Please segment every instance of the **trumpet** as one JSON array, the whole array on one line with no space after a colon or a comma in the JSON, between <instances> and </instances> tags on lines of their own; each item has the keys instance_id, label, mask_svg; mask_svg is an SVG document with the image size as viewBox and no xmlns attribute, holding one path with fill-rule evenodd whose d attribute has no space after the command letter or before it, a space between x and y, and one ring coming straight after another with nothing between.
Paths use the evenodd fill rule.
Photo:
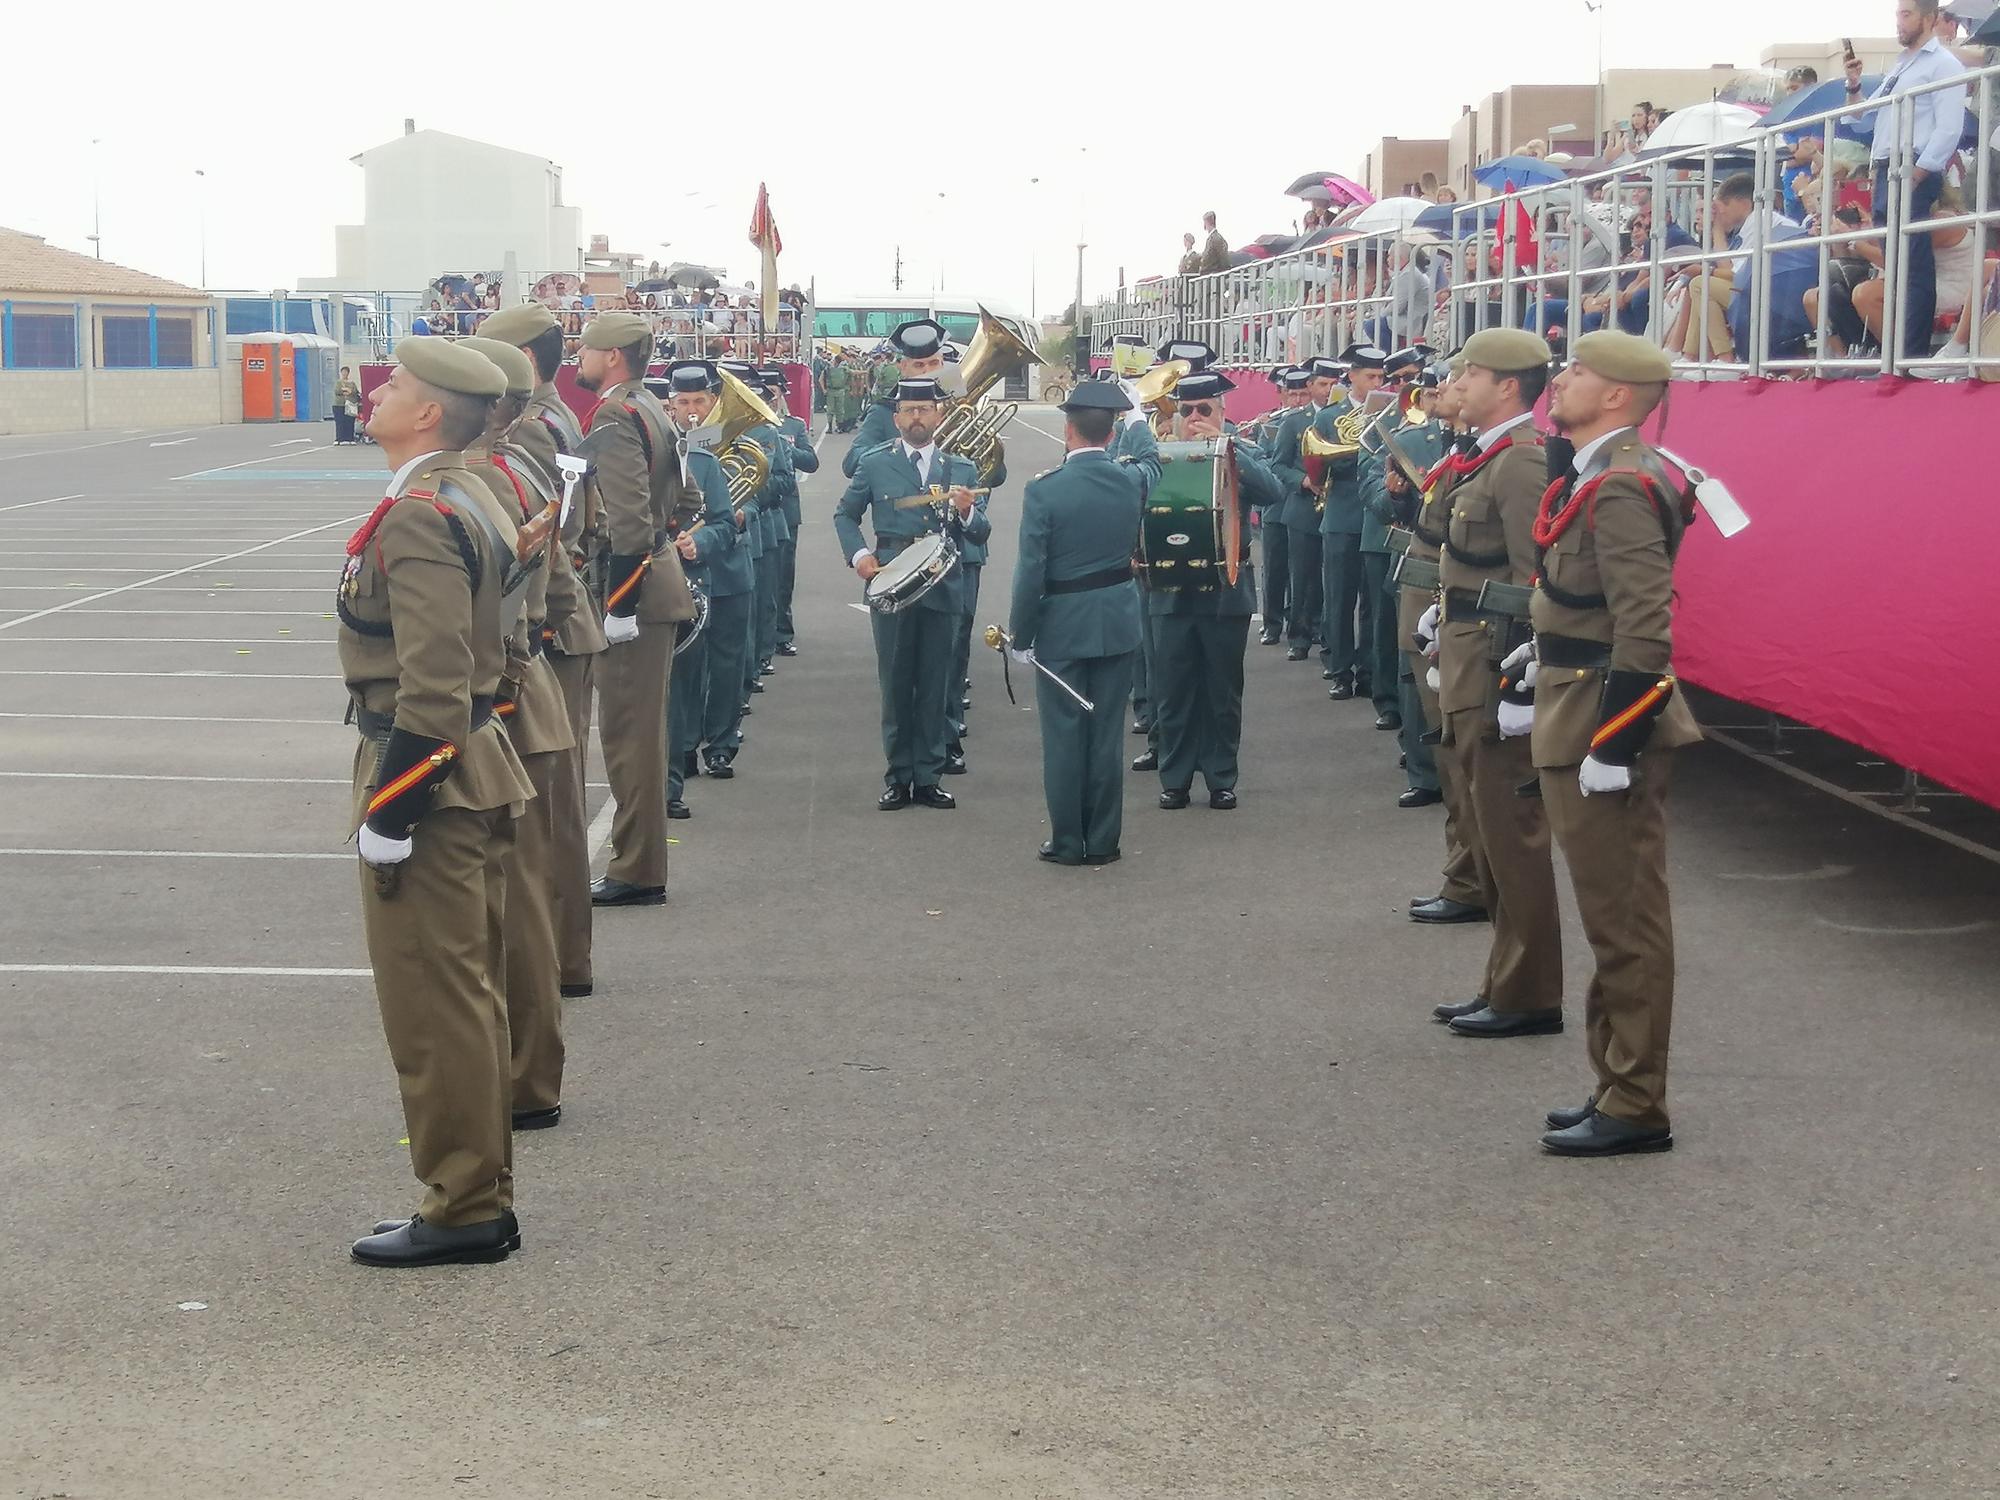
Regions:
<instances>
[{"instance_id":1,"label":"trumpet","mask_svg":"<svg viewBox=\"0 0 2000 1500\"><path fill-rule=\"evenodd\" d=\"M979 324L959 368L966 386L963 393L950 399L934 439L940 449L972 460L982 484L990 484L1004 464L1004 446L999 435L1018 412L1018 402L981 407L981 400L991 389L1016 370L1043 362L1037 354L981 305Z\"/></svg>"},{"instance_id":2,"label":"trumpet","mask_svg":"<svg viewBox=\"0 0 2000 1500\"><path fill-rule=\"evenodd\" d=\"M1301 451L1308 489L1317 497L1316 509L1323 510L1331 466L1342 461L1351 460L1362 451L1361 437L1367 418L1365 412L1358 408L1341 414L1335 420L1335 437L1329 440L1310 425L1301 436Z\"/></svg>"}]
</instances>

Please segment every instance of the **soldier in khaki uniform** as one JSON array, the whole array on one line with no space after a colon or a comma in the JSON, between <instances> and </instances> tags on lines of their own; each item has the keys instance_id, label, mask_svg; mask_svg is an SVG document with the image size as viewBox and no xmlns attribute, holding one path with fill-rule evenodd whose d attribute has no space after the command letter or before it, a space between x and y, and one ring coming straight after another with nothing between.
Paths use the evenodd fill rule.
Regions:
<instances>
[{"instance_id":1,"label":"soldier in khaki uniform","mask_svg":"<svg viewBox=\"0 0 2000 1500\"><path fill-rule=\"evenodd\" d=\"M1401 570L1396 628L1411 700L1419 712L1405 727L1406 756L1429 760L1445 807L1445 857L1439 894L1410 900L1410 919L1427 925L1485 921L1488 915L1466 836L1473 823L1465 807L1466 792L1453 754L1431 755L1442 734L1443 718L1436 689L1431 680L1431 661L1417 645L1418 624L1438 596L1438 572L1450 511L1441 482L1445 472L1442 459L1428 474L1424 494L1399 497L1407 527L1407 546ZM1459 426L1462 395L1456 382L1464 364L1454 360L1450 379L1440 389L1433 415L1446 442L1445 456L1468 456L1476 446L1476 434ZM1422 806L1430 799L1419 796L1413 775L1412 789L1399 797L1399 807Z\"/></svg>"},{"instance_id":2,"label":"soldier in khaki uniform","mask_svg":"<svg viewBox=\"0 0 2000 1500\"><path fill-rule=\"evenodd\" d=\"M460 341L495 363L508 383L481 440L464 451L465 467L485 484L499 520L521 528L516 552L519 608L508 612L507 665L496 707L536 794L518 821L507 871L504 985L512 1053L512 1122L515 1129L544 1129L560 1122L564 1057L554 916L554 792L567 755L576 748L561 688L543 652L551 553L562 550L558 532L559 492L524 454L508 442L535 387L534 368L526 353L504 342L473 335Z\"/></svg>"},{"instance_id":3,"label":"soldier in khaki uniform","mask_svg":"<svg viewBox=\"0 0 2000 1500\"><path fill-rule=\"evenodd\" d=\"M1659 403L1671 373L1666 355L1639 337L1601 331L1576 341L1573 363L1557 380L1550 414L1575 447L1572 460L1544 498L1534 531L1543 564L1532 607L1536 636L1528 723L1549 821L1570 870L1582 923L1597 963L1586 1001L1586 1036L1596 1081L1583 1107L1550 1111L1543 1146L1560 1155L1607 1155L1672 1147L1665 1088L1676 962L1665 863L1664 805L1677 749L1701 738L1672 674L1673 565L1688 515L1681 493L1637 430ZM1521 732L1518 703L1508 710L1511 730Z\"/></svg>"},{"instance_id":4,"label":"soldier in khaki uniform","mask_svg":"<svg viewBox=\"0 0 2000 1500\"><path fill-rule=\"evenodd\" d=\"M589 579L599 535L593 487L576 488L569 514L562 523L562 542L550 553L544 630L545 656L562 689L574 746L560 755L549 801L554 832L555 914L561 993L564 997L588 996L593 989L590 871L592 852L587 846L586 770L594 662L606 645L601 624L602 602L590 590ZM554 315L538 303L525 303L491 315L481 325L481 335L521 347L534 363L537 381L523 417L508 438L561 494L564 478L557 456L577 458L582 444L582 427L553 384L564 354L564 336Z\"/></svg>"},{"instance_id":5,"label":"soldier in khaki uniform","mask_svg":"<svg viewBox=\"0 0 2000 1500\"><path fill-rule=\"evenodd\" d=\"M1534 771L1525 743L1501 739L1497 725L1501 660L1530 633L1525 613L1511 614L1481 590L1489 582L1522 590L1535 579L1534 517L1546 482L1542 437L1533 424L1533 407L1545 388L1551 355L1545 340L1521 330L1495 328L1479 332L1463 347L1466 369L1459 379L1462 419L1479 432L1475 453L1448 461L1439 484L1450 515L1440 562L1441 601L1419 621L1419 631L1435 637L1444 744L1457 761L1471 824L1466 837L1494 931L1484 979L1474 1001L1436 1006L1432 1014L1462 1036L1497 1038L1559 1032L1563 1027L1560 928L1548 828L1539 800L1517 795Z\"/></svg>"},{"instance_id":6,"label":"soldier in khaki uniform","mask_svg":"<svg viewBox=\"0 0 2000 1500\"><path fill-rule=\"evenodd\" d=\"M643 383L652 349L651 327L637 314L608 311L584 327L577 384L601 396L586 425L582 456L590 462L607 540L604 634L609 643L596 668L600 740L615 807L608 872L591 889L596 905L663 905L667 875L667 705L676 622L694 618L694 604L669 529L692 519L699 498L683 483L672 423Z\"/></svg>"},{"instance_id":7,"label":"soldier in khaki uniform","mask_svg":"<svg viewBox=\"0 0 2000 1500\"><path fill-rule=\"evenodd\" d=\"M441 339L412 339L398 348L399 368L372 395L368 431L395 469L384 499L350 541L337 599L339 659L360 733L353 773L363 917L380 1010L402 1094L413 1167L425 1190L415 1218L384 1221L352 1247L355 1260L384 1267L503 1258L521 1242L513 1212L509 1035L500 977L505 865L518 814L533 791L493 710L504 667L503 592L516 534L481 510L481 483L463 468L459 452L482 434L505 379L486 358Z\"/></svg>"}]
</instances>

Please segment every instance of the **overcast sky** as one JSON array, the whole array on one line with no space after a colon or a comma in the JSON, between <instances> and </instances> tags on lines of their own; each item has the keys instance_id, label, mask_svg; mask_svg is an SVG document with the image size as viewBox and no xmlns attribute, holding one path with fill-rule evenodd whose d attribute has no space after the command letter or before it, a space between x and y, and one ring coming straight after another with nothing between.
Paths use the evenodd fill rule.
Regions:
<instances>
[{"instance_id":1,"label":"overcast sky","mask_svg":"<svg viewBox=\"0 0 2000 1500\"><path fill-rule=\"evenodd\" d=\"M17 6L6 26L14 64L0 107L9 152L0 173L0 222L87 252L95 155L105 258L191 282L199 278L205 197L208 286L266 289L333 272L333 224L360 220L362 171L348 159L417 123L554 158L589 233L652 256L725 264L737 279L756 271L745 234L758 180L767 180L786 247L780 277L834 292L887 289L900 243L907 289L942 284L1028 306L1033 277L1043 314L1068 304L1081 229L1088 292L1172 266L1182 233L1213 207L1233 244L1290 225L1300 206L1279 192L1303 170L1354 171L1379 136L1443 136L1463 106L1508 83L1588 82L1595 74L1599 25L1581 0L1429 0L1417 6L1334 4L1109 6L1017 0L1001 5L766 4L661 11L650 55L643 7L623 14L494 0L481 4L277 8L220 0L174 11L111 0L91 10L87 30L66 6ZM1771 42L1893 34L1891 0L1604 0L1607 67L1752 66Z\"/></svg>"}]
</instances>

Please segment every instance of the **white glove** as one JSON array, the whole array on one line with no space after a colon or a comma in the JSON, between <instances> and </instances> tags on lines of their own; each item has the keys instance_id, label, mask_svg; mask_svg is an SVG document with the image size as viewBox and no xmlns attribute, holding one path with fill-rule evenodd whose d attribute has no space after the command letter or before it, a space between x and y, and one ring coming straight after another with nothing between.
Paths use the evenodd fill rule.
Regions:
<instances>
[{"instance_id":1,"label":"white glove","mask_svg":"<svg viewBox=\"0 0 2000 1500\"><path fill-rule=\"evenodd\" d=\"M1518 647L1505 658L1500 665L1501 674L1511 680L1522 690L1532 689L1538 677L1538 662L1533 654L1533 643L1529 642Z\"/></svg>"},{"instance_id":2,"label":"white glove","mask_svg":"<svg viewBox=\"0 0 2000 1500\"><path fill-rule=\"evenodd\" d=\"M1497 717L1499 733L1503 740L1529 735L1532 731L1535 713L1534 704L1518 705L1504 698L1497 703Z\"/></svg>"},{"instance_id":3,"label":"white glove","mask_svg":"<svg viewBox=\"0 0 2000 1500\"><path fill-rule=\"evenodd\" d=\"M1431 648L1436 639L1440 617L1440 606L1434 603L1425 610L1416 627L1416 635L1430 653L1435 654Z\"/></svg>"},{"instance_id":4,"label":"white glove","mask_svg":"<svg viewBox=\"0 0 2000 1500\"><path fill-rule=\"evenodd\" d=\"M396 865L410 858L413 851L413 838L391 839L374 831L364 823L357 831L360 857L371 866L380 867Z\"/></svg>"},{"instance_id":5,"label":"white glove","mask_svg":"<svg viewBox=\"0 0 2000 1500\"><path fill-rule=\"evenodd\" d=\"M1426 681L1431 693L1437 693L1441 691L1441 675L1438 668L1434 665L1426 668Z\"/></svg>"},{"instance_id":6,"label":"white glove","mask_svg":"<svg viewBox=\"0 0 2000 1500\"><path fill-rule=\"evenodd\" d=\"M1628 790L1631 784L1631 771L1629 767L1611 765L1599 760L1593 755L1587 755L1579 767L1579 790L1586 797L1595 793L1608 793Z\"/></svg>"},{"instance_id":7,"label":"white glove","mask_svg":"<svg viewBox=\"0 0 2000 1500\"><path fill-rule=\"evenodd\" d=\"M640 633L640 627L636 615L628 616L606 615L604 622L604 631L607 641L613 644L629 642L637 639Z\"/></svg>"},{"instance_id":8,"label":"white glove","mask_svg":"<svg viewBox=\"0 0 2000 1500\"><path fill-rule=\"evenodd\" d=\"M1017 649L1008 647L1008 656L1017 663L1026 666L1032 666L1036 660L1035 653L1032 647L1025 649Z\"/></svg>"}]
</instances>

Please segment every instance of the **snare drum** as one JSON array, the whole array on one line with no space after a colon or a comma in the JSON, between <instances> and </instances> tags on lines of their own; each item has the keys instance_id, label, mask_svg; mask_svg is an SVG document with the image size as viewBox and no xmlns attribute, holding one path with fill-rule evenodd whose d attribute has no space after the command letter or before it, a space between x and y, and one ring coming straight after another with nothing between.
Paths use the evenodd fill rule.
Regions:
<instances>
[{"instance_id":1,"label":"snare drum","mask_svg":"<svg viewBox=\"0 0 2000 1500\"><path fill-rule=\"evenodd\" d=\"M677 621L675 626L676 634L672 655L677 657L689 650L701 636L708 622L711 608L708 594L692 579L686 579L687 584L692 600L694 611L692 619Z\"/></svg>"},{"instance_id":2,"label":"snare drum","mask_svg":"<svg viewBox=\"0 0 2000 1500\"><path fill-rule=\"evenodd\" d=\"M1141 534L1141 555L1146 567L1149 590L1210 590L1236 582L1243 547L1237 468L1230 438L1159 443L1161 477L1147 496Z\"/></svg>"},{"instance_id":3,"label":"snare drum","mask_svg":"<svg viewBox=\"0 0 2000 1500\"><path fill-rule=\"evenodd\" d=\"M876 573L866 585L865 598L869 607L878 613L893 614L907 610L949 576L959 561L958 547L950 538L939 534L930 534L917 539Z\"/></svg>"}]
</instances>

